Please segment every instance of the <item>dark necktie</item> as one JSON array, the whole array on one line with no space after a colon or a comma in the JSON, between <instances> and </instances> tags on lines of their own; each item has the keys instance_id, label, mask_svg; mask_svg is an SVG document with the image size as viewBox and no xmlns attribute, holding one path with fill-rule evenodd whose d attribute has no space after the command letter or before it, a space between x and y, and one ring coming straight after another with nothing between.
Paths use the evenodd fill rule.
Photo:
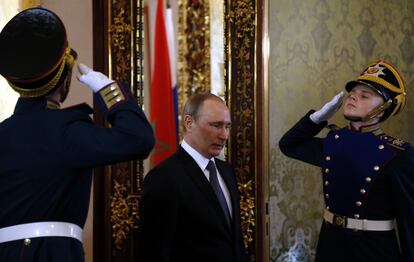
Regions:
<instances>
[{"instance_id":1,"label":"dark necktie","mask_svg":"<svg viewBox=\"0 0 414 262\"><path fill-rule=\"evenodd\" d=\"M209 177L210 183L217 197L221 207L223 211L228 224L229 226L230 224L230 215L226 200L222 190L219 183L217 175L216 167L213 161L211 160L210 160L206 168L209 172Z\"/></svg>"}]
</instances>

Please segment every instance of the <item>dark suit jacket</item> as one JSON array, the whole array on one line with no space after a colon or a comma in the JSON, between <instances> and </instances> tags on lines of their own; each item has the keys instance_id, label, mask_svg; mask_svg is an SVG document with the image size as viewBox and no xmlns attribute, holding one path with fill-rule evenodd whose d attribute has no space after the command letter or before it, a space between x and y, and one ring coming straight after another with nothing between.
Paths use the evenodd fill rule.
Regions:
<instances>
[{"instance_id":1,"label":"dark suit jacket","mask_svg":"<svg viewBox=\"0 0 414 262\"><path fill-rule=\"evenodd\" d=\"M113 128L103 128L94 125L89 115L91 109L84 106L77 106L67 109L54 109L48 108L46 99L42 98L19 99L13 115L0 124L0 228L26 223L50 221L70 222L83 228L87 215L92 177L92 168L103 165L125 160L147 157L154 143L152 129L144 114L132 97L112 107L106 114ZM23 240L0 243L0 261L40 261L79 262L84 260L84 254L81 242L73 238L63 237L32 237L30 245L23 245ZM95 98L100 95L97 91Z\"/></svg>"},{"instance_id":2,"label":"dark suit jacket","mask_svg":"<svg viewBox=\"0 0 414 262\"><path fill-rule=\"evenodd\" d=\"M143 181L142 190L142 198L140 204L140 221L138 237L138 256L140 262L171 262L175 261L210 262L234 262L245 261L240 223L239 196L234 172L228 164L215 158L217 167L229 190L231 198L233 215L231 227L228 226L216 196L204 173L193 159L181 146L175 154L150 171Z\"/></svg>"}]
</instances>

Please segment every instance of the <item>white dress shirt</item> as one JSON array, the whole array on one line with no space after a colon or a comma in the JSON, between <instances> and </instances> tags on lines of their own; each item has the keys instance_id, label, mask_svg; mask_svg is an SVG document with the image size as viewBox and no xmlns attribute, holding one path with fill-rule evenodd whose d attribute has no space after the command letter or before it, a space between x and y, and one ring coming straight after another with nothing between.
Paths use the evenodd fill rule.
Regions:
<instances>
[{"instance_id":1,"label":"white dress shirt","mask_svg":"<svg viewBox=\"0 0 414 262\"><path fill-rule=\"evenodd\" d=\"M181 146L195 161L203 172L208 181L209 181L209 172L206 168L210 160L211 160L215 163L214 157L210 159L206 158L193 148L187 143L186 143L184 139L181 144ZM230 199L230 194L228 189L219 171L216 166L218 180L226 200L230 215L232 218L232 207Z\"/></svg>"}]
</instances>

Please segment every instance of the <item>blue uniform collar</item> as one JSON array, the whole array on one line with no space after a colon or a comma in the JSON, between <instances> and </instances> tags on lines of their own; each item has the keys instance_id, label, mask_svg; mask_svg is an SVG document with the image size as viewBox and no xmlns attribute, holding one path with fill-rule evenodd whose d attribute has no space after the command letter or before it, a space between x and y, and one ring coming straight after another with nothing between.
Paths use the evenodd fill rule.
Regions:
<instances>
[{"instance_id":1,"label":"blue uniform collar","mask_svg":"<svg viewBox=\"0 0 414 262\"><path fill-rule=\"evenodd\" d=\"M383 132L380 127L380 123L377 123L360 127L359 130L355 129L349 122L348 129L354 132L369 133L374 133L375 135L379 135L383 133Z\"/></svg>"},{"instance_id":2,"label":"blue uniform collar","mask_svg":"<svg viewBox=\"0 0 414 262\"><path fill-rule=\"evenodd\" d=\"M44 97L38 97L36 98L19 98L15 107L14 112L16 114L26 112L30 112L34 110L47 109L45 108L52 109L59 109L59 105L55 103L52 101L50 101Z\"/></svg>"}]
</instances>

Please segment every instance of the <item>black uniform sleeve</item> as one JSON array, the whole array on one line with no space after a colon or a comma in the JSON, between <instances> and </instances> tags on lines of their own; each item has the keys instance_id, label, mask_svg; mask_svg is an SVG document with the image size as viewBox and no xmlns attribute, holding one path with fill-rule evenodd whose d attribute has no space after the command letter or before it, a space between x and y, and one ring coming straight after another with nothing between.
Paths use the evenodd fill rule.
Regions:
<instances>
[{"instance_id":1,"label":"black uniform sleeve","mask_svg":"<svg viewBox=\"0 0 414 262\"><path fill-rule=\"evenodd\" d=\"M171 253L173 248L179 209L179 202L176 183L168 172L170 172L163 167L158 166L147 174L143 182L142 189L142 197L140 202L140 206L137 250L138 260L144 262L151 262L155 261L162 262L166 262L170 261Z\"/></svg>"},{"instance_id":2,"label":"black uniform sleeve","mask_svg":"<svg viewBox=\"0 0 414 262\"><path fill-rule=\"evenodd\" d=\"M414 148L409 148L402 156L396 164L391 181L392 185L392 191L397 223L399 239L403 257L403 261L410 262L414 261Z\"/></svg>"},{"instance_id":3,"label":"black uniform sleeve","mask_svg":"<svg viewBox=\"0 0 414 262\"><path fill-rule=\"evenodd\" d=\"M107 128L94 125L88 115L81 111L71 112L71 120L63 127L62 152L65 164L74 168L90 168L135 159L142 159L147 157L155 144L152 128L143 112L135 100L128 92L117 86L123 92L120 101L111 101L104 106L103 111L112 126ZM98 92L95 96L102 97Z\"/></svg>"},{"instance_id":4,"label":"black uniform sleeve","mask_svg":"<svg viewBox=\"0 0 414 262\"><path fill-rule=\"evenodd\" d=\"M325 121L318 125L311 121L309 115L315 111L311 110L298 122L289 130L284 134L279 142L279 146L283 154L289 157L303 161L307 163L312 164L320 167L322 163L323 139L314 137L326 126L327 122Z\"/></svg>"}]
</instances>

